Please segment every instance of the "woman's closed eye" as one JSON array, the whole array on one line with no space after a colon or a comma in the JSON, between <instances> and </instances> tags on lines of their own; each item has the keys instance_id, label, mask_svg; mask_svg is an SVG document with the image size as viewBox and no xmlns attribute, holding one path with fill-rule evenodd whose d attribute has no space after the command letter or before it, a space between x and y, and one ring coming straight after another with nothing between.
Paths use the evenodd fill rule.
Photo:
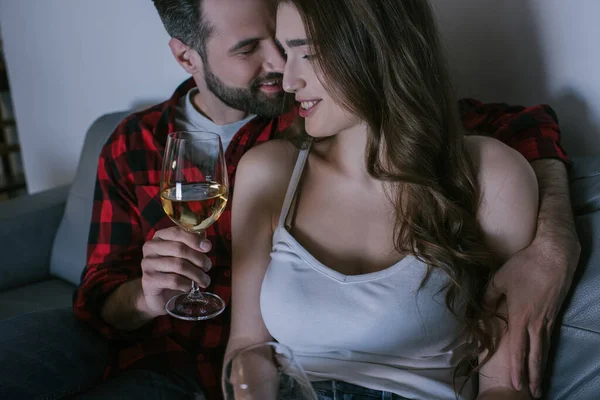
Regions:
<instances>
[{"instance_id":1,"label":"woman's closed eye","mask_svg":"<svg viewBox=\"0 0 600 400\"><path fill-rule=\"evenodd\" d=\"M288 54L281 43L277 40L275 40L275 43L280 52L281 56L285 59L287 60L288 56ZM310 60L314 59L315 55L316 54L304 54L301 59Z\"/></svg>"}]
</instances>

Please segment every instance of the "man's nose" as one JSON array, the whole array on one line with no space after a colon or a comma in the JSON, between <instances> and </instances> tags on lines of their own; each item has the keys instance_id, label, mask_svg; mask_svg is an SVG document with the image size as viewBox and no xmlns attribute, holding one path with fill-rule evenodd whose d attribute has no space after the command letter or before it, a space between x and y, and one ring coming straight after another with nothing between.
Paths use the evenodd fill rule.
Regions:
<instances>
[{"instance_id":1,"label":"man's nose","mask_svg":"<svg viewBox=\"0 0 600 400\"><path fill-rule=\"evenodd\" d=\"M280 50L277 45L273 41L273 43L269 45L267 57L265 65L265 70L269 72L274 72L283 74L285 67L286 62Z\"/></svg>"}]
</instances>

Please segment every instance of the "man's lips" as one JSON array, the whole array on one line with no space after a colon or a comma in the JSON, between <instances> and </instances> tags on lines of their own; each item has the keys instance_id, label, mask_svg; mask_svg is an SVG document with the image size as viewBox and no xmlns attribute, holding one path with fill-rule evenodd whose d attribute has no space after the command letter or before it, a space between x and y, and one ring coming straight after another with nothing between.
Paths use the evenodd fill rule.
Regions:
<instances>
[{"instance_id":1,"label":"man's lips","mask_svg":"<svg viewBox=\"0 0 600 400\"><path fill-rule=\"evenodd\" d=\"M265 81L260 84L259 85L260 90L267 93L277 93L282 91L282 81L279 79L275 79L271 80Z\"/></svg>"}]
</instances>

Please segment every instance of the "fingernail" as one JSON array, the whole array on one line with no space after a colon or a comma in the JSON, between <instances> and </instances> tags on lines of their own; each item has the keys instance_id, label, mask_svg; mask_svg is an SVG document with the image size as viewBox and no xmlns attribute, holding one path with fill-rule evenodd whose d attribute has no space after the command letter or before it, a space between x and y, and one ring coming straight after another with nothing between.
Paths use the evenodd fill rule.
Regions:
<instances>
[{"instance_id":1,"label":"fingernail","mask_svg":"<svg viewBox=\"0 0 600 400\"><path fill-rule=\"evenodd\" d=\"M205 271L209 271L212 267L212 263L210 259L207 259L203 266Z\"/></svg>"},{"instance_id":2,"label":"fingernail","mask_svg":"<svg viewBox=\"0 0 600 400\"><path fill-rule=\"evenodd\" d=\"M212 246L212 243L208 240L204 240L200 242L200 246L199 246L201 250L206 251L206 252L211 250Z\"/></svg>"},{"instance_id":3,"label":"fingernail","mask_svg":"<svg viewBox=\"0 0 600 400\"><path fill-rule=\"evenodd\" d=\"M542 397L542 392L540 388L538 388L535 392L534 396L537 400L538 399Z\"/></svg>"},{"instance_id":4,"label":"fingernail","mask_svg":"<svg viewBox=\"0 0 600 400\"><path fill-rule=\"evenodd\" d=\"M516 381L515 389L519 391L522 389L522 383L521 378L518 378Z\"/></svg>"}]
</instances>

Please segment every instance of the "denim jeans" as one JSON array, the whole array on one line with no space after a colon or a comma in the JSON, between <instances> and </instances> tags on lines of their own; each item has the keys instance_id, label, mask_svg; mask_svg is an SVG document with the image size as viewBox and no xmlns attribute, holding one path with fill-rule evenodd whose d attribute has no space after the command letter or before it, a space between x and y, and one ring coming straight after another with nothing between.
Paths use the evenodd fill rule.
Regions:
<instances>
[{"instance_id":1,"label":"denim jeans","mask_svg":"<svg viewBox=\"0 0 600 400\"><path fill-rule=\"evenodd\" d=\"M406 398L389 392L385 392L366 388L341 381L325 381L313 382L312 385L316 393L319 400L400 400L407 400Z\"/></svg>"},{"instance_id":2,"label":"denim jeans","mask_svg":"<svg viewBox=\"0 0 600 400\"><path fill-rule=\"evenodd\" d=\"M22 400L43 400L66 399L88 400L95 399L204 399L193 369L184 371L162 370L135 370L127 371L105 382L101 382L109 357L109 343L97 333L83 324L74 317L71 308L65 308L32 313L0 321L0 399Z\"/></svg>"}]
</instances>

